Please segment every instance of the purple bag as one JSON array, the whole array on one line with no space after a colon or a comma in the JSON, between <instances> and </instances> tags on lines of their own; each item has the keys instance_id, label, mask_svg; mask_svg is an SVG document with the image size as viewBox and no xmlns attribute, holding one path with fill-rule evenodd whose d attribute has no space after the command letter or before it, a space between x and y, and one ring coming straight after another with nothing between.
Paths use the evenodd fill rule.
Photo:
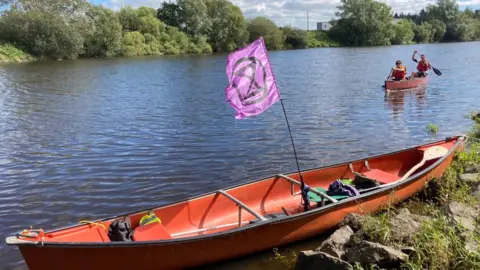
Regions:
<instances>
[{"instance_id":1,"label":"purple bag","mask_svg":"<svg viewBox=\"0 0 480 270\"><path fill-rule=\"evenodd\" d=\"M353 186L345 184L338 180L336 180L336 181L330 184L328 189L327 191L327 195L332 196L336 195L353 197L354 196L360 195L360 194Z\"/></svg>"}]
</instances>

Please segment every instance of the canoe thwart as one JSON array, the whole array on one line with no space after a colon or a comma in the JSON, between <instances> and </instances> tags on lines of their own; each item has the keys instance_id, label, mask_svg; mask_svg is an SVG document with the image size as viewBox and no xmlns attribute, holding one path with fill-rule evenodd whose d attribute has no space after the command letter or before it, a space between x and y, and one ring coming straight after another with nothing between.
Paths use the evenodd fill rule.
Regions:
<instances>
[{"instance_id":1,"label":"canoe thwart","mask_svg":"<svg viewBox=\"0 0 480 270\"><path fill-rule=\"evenodd\" d=\"M223 190L217 190L217 193L221 194L225 196L234 202L239 206L248 212L253 215L260 220L264 221L267 220L266 218L261 215L257 213L252 209L234 197L227 193Z\"/></svg>"},{"instance_id":2,"label":"canoe thwart","mask_svg":"<svg viewBox=\"0 0 480 270\"><path fill-rule=\"evenodd\" d=\"M329 200L334 203L338 201L337 200L331 197L326 194L320 192L314 189L310 189L309 191L316 194L317 195L324 198ZM282 178L291 182L292 183L298 185L296 186L301 186L301 183L294 179L282 174L277 174L276 177Z\"/></svg>"}]
</instances>

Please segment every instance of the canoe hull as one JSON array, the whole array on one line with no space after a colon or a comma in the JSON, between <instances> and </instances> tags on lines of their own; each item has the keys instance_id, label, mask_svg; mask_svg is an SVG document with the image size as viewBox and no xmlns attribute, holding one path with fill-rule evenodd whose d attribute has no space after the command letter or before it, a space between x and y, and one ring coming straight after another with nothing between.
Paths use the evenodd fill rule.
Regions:
<instances>
[{"instance_id":1,"label":"canoe hull","mask_svg":"<svg viewBox=\"0 0 480 270\"><path fill-rule=\"evenodd\" d=\"M269 249L301 240L323 233L336 226L347 214L352 213L364 214L378 211L389 203L394 203L402 201L410 197L425 187L425 183L434 178L440 177L453 160L454 153L463 147L463 139L453 138L452 140L442 141L433 145L449 145L449 154L429 165L424 169L408 179L392 186L363 195L355 199L348 199L344 202L337 203L293 216L275 219L267 223L260 223L247 226L235 230L186 239L175 239L171 241L163 241L119 243L43 243L45 245L17 244L30 270L53 269L133 269L137 270L162 269L183 269L226 260ZM329 170L348 170L348 163L326 167ZM360 164L364 164L364 159L351 162L354 168L359 168Z\"/></svg>"},{"instance_id":2,"label":"canoe hull","mask_svg":"<svg viewBox=\"0 0 480 270\"><path fill-rule=\"evenodd\" d=\"M392 90L397 90L410 89L415 88L419 86L426 85L428 82L428 75L427 77L411 79L412 80L405 80L399 81L387 80L385 83L385 89Z\"/></svg>"}]
</instances>

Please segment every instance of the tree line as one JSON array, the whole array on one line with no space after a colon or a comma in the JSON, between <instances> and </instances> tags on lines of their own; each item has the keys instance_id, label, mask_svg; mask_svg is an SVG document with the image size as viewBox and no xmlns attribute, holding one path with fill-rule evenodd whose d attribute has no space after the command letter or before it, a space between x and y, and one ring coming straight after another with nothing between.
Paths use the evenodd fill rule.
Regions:
<instances>
[{"instance_id":1,"label":"tree line","mask_svg":"<svg viewBox=\"0 0 480 270\"><path fill-rule=\"evenodd\" d=\"M478 13L468 9L462 12L455 0L438 0L436 4L428 6L418 14L396 15L401 21L393 23L394 14L388 5L372 0L342 0L337 13L338 19L332 21L333 28L329 31L305 31L291 26L279 27L270 19L263 17L246 19L239 7L226 0L178 0L174 3L162 2L157 9L146 7L134 8L126 6L117 11L89 3L87 0L0 0L0 8L4 8L0 15L0 43L9 43L39 58L66 59L74 59L78 57L100 57L225 52L235 50L263 35L268 49L296 49L331 46L360 46L402 44L417 42L467 41L480 39L480 18Z\"/></svg>"},{"instance_id":2,"label":"tree line","mask_svg":"<svg viewBox=\"0 0 480 270\"><path fill-rule=\"evenodd\" d=\"M440 42L471 41L480 39L480 21L479 10L474 11L468 8L463 11L460 10L457 1L453 0L439 0L434 4L430 4L418 14L392 14L391 7L385 4L371 0L341 0L341 5L336 15L340 18L332 22L333 26L329 34L331 38L339 41L341 45L348 46L366 46L400 44L407 44L413 42L421 43ZM401 20L395 23L392 18L396 18Z\"/></svg>"},{"instance_id":3,"label":"tree line","mask_svg":"<svg viewBox=\"0 0 480 270\"><path fill-rule=\"evenodd\" d=\"M0 43L9 43L39 58L72 59L79 57L100 57L154 55L193 53L226 52L242 47L262 35L269 49L288 49L327 46L328 37L320 33L310 33L291 27L280 28L268 18L260 17L250 20L245 19L239 7L226 0L179 0L175 3L163 2L158 9L147 7L134 8L125 6L117 12L99 5L94 5L85 0L0 0L0 6L8 7L1 12L0 23Z\"/></svg>"}]
</instances>

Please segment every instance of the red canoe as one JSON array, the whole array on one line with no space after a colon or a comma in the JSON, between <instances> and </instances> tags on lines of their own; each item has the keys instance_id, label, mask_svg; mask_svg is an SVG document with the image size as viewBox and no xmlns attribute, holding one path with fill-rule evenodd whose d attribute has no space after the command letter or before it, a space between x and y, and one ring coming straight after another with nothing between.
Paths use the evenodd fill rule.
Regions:
<instances>
[{"instance_id":1,"label":"red canoe","mask_svg":"<svg viewBox=\"0 0 480 270\"><path fill-rule=\"evenodd\" d=\"M428 75L427 77L415 78L407 80L395 81L390 79L386 81L385 82L385 89L388 90L398 90L415 88L419 86L426 85L428 82Z\"/></svg>"},{"instance_id":2,"label":"red canoe","mask_svg":"<svg viewBox=\"0 0 480 270\"><path fill-rule=\"evenodd\" d=\"M309 192L310 210L304 211L299 190L298 173L282 174L210 193L160 207L100 220L88 224L84 223L49 231L27 230L6 238L7 244L18 246L28 267L33 270L42 269L54 270L59 269L79 270L104 269L179 269L204 265L266 250L323 233L335 226L349 213L363 214L377 211L388 203L403 201L424 188L426 182L436 177L440 177L452 161L456 151L463 149L464 137L458 136L396 152L310 170L302 172L306 184L313 189ZM124 242L110 241L107 232L112 220L129 216L134 232L134 241ZM325 193L331 183L338 179L352 178L360 194L350 197ZM140 226L138 221L152 209L162 221ZM363 190L358 188L358 184L366 179L377 186Z\"/></svg>"}]
</instances>

